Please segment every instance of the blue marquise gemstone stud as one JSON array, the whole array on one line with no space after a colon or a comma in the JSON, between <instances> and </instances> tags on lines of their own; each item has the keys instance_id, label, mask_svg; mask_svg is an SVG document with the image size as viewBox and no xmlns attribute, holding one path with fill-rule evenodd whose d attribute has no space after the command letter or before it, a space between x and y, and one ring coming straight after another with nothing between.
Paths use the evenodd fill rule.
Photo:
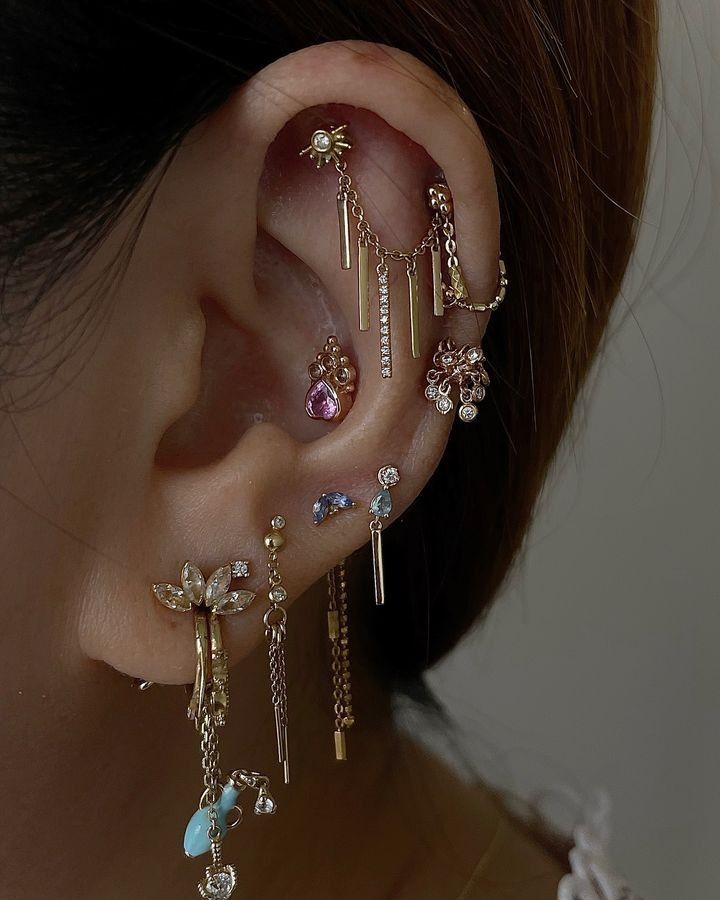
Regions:
<instances>
[{"instance_id":1,"label":"blue marquise gemstone stud","mask_svg":"<svg viewBox=\"0 0 720 900\"><path fill-rule=\"evenodd\" d=\"M329 516L336 514L339 510L354 508L356 504L348 495L343 492L337 491L324 493L316 500L313 506L313 518L314 524L319 525Z\"/></svg>"}]
</instances>

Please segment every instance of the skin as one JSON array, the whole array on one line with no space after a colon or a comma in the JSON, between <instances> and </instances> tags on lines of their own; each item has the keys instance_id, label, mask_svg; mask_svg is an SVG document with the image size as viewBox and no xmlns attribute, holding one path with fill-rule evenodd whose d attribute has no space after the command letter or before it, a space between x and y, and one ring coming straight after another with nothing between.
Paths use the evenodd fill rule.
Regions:
<instances>
[{"instance_id":1,"label":"skin","mask_svg":"<svg viewBox=\"0 0 720 900\"><path fill-rule=\"evenodd\" d=\"M355 281L337 265L334 174L296 156L316 126L347 121L355 147L346 157L373 226L388 245L411 246L425 232L428 217L420 189L443 171L456 197L456 227L465 247L464 270L472 297L489 298L495 288L499 222L493 167L472 116L450 89L413 58L364 43L317 46L280 60L248 82L187 137L152 196L148 186L85 266L52 291L31 327L45 362L7 386L5 400L23 408L1 422L4 610L1 785L6 811L0 860L4 897L106 898L192 896L202 865L182 858L181 834L200 793L198 738L185 716L182 688L195 677L191 617L167 610L149 594L153 581L177 582L185 558L210 571L233 558L250 558L254 572L247 586L260 592L265 561L262 537L276 512L288 521L280 564L288 591L292 785L284 789L275 762L262 618L265 597L223 624L233 670L230 724L220 733L224 768L255 768L270 774L280 810L275 817L247 819L226 843L226 858L237 862L248 897L458 897L480 863L481 881L463 896L554 898L561 869L511 825L488 793L462 785L448 769L393 731L388 697L357 664L353 670L359 723L349 736L350 762L337 764L332 754L329 684L322 626L325 599L318 578L368 540L367 505L379 466L393 462L403 478L393 491L396 517L418 495L441 457L451 424L421 396L426 359L410 359L405 316L394 316L395 374L390 382L379 379L376 334L359 335L355 327ZM337 334L360 372L354 408L340 426L311 422L302 411L307 365L331 332ZM362 504L316 529L309 513L320 492L339 487ZM487 319L454 314L451 333L459 342L480 338ZM105 276L130 238L146 200L152 200L128 264ZM438 342L448 326L423 308L423 347ZM151 679L158 686L140 695L123 675ZM38 343L49 331L68 340ZM92 314L77 322L92 297Z\"/></svg>"}]
</instances>

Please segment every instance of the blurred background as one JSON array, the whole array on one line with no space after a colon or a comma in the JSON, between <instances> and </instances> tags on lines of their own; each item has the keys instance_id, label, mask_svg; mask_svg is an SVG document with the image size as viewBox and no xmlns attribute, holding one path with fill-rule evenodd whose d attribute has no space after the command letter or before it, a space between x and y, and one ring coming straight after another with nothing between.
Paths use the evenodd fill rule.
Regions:
<instances>
[{"instance_id":1,"label":"blurred background","mask_svg":"<svg viewBox=\"0 0 720 900\"><path fill-rule=\"evenodd\" d=\"M558 460L519 567L483 627L431 675L431 683L458 723L457 737L479 776L527 800L541 800L550 817L567 830L596 787L606 789L612 801L612 854L618 868L647 900L705 900L720 897L720 703L720 527L720 403L718 399L720 314L720 6L717 0L663 2L661 74L649 196L641 224L638 250L604 350L578 415L575 431Z\"/></svg>"}]
</instances>

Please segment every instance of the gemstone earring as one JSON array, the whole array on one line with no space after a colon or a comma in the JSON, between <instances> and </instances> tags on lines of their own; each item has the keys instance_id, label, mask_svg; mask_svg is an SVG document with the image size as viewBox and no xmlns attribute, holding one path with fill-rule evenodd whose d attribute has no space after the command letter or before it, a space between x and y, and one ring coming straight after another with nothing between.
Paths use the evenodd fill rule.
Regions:
<instances>
[{"instance_id":1,"label":"gemstone earring","mask_svg":"<svg viewBox=\"0 0 720 900\"><path fill-rule=\"evenodd\" d=\"M373 517L370 524L374 579L375 601L378 606L385 604L384 570L382 541L383 519L387 519L391 515L393 506L390 488L399 482L400 476L397 467L389 465L381 468L376 475L381 488L375 495L370 503L369 512Z\"/></svg>"},{"instance_id":2,"label":"gemstone earring","mask_svg":"<svg viewBox=\"0 0 720 900\"><path fill-rule=\"evenodd\" d=\"M285 643L287 634L287 611L283 605L287 599L287 595L278 566L278 553L284 546L285 540L281 532L286 523L283 516L275 515L271 522L271 531L265 535L264 542L268 556L268 591L269 607L264 615L265 635L268 647L271 695L275 724L278 760L283 769L284 780L287 785L290 780L288 741L288 714Z\"/></svg>"},{"instance_id":3,"label":"gemstone earring","mask_svg":"<svg viewBox=\"0 0 720 900\"><path fill-rule=\"evenodd\" d=\"M429 369L426 376L427 384L425 395L428 400L434 403L437 410L444 415L455 409L451 394L452 385L458 385L460 405L458 411L458 418L464 422L472 422L476 417L478 412L477 403L481 402L485 396L490 379L485 367L486 360L481 346L468 344L458 349L451 337L439 342L438 348L433 357L433 367Z\"/></svg>"},{"instance_id":4,"label":"gemstone earring","mask_svg":"<svg viewBox=\"0 0 720 900\"><path fill-rule=\"evenodd\" d=\"M345 562L344 560L327 574L328 590L328 635L331 645L331 660L333 695L334 731L334 744L336 760L347 760L346 732L355 722L352 704L352 687L350 661L348 602Z\"/></svg>"},{"instance_id":5,"label":"gemstone earring","mask_svg":"<svg viewBox=\"0 0 720 900\"><path fill-rule=\"evenodd\" d=\"M313 505L313 521L315 525L319 525L329 517L336 515L340 510L356 508L356 504L348 495L340 491L332 491L320 495Z\"/></svg>"},{"instance_id":6,"label":"gemstone earring","mask_svg":"<svg viewBox=\"0 0 720 900\"><path fill-rule=\"evenodd\" d=\"M263 796L269 798L267 778L257 773L249 773L254 782L244 779L244 770L235 771L226 781L221 772L217 729L225 725L229 708L228 662L222 641L220 617L239 613L248 607L256 595L249 590L230 590L235 564L219 568L206 580L199 568L187 561L181 571L181 586L165 583L156 583L151 587L157 600L173 611L193 612L196 656L196 673L187 713L200 733L204 790L196 813L192 816L185 832L184 847L187 856L196 857L208 852L212 852L212 864L206 867L204 878L198 885L198 891L203 900L226 900L234 892L237 882L236 866L223 863L222 843L229 828L239 823L242 812L236 803L240 791L249 785L263 791ZM260 814L274 811L274 802L270 797L270 803L262 805L256 803L255 812ZM234 808L237 814L232 825L227 820L228 815Z\"/></svg>"},{"instance_id":7,"label":"gemstone earring","mask_svg":"<svg viewBox=\"0 0 720 900\"><path fill-rule=\"evenodd\" d=\"M312 384L306 394L305 407L307 413L311 418L339 422L344 419L352 405L355 386L356 371L349 359L343 352L337 337L329 336L322 352L317 354L316 358L307 369Z\"/></svg>"}]
</instances>

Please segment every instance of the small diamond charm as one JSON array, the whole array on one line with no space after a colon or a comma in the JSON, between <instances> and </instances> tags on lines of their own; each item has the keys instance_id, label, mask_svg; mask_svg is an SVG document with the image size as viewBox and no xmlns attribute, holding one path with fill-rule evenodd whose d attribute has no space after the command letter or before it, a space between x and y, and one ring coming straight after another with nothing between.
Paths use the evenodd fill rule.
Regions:
<instances>
[{"instance_id":1,"label":"small diamond charm","mask_svg":"<svg viewBox=\"0 0 720 900\"><path fill-rule=\"evenodd\" d=\"M485 365L485 356L480 346L466 345L458 349L453 340L449 338L440 342L437 350L433 357L433 367L427 372L425 394L426 399L434 404L438 412L445 415L453 411L454 403L450 395L452 386L458 384L460 405L458 411L458 418L464 422L471 422L476 418L478 411L477 405L484 397L490 381Z\"/></svg>"},{"instance_id":2,"label":"small diamond charm","mask_svg":"<svg viewBox=\"0 0 720 900\"><path fill-rule=\"evenodd\" d=\"M233 578L247 578L250 574L250 565L248 560L236 560L231 563L231 573Z\"/></svg>"},{"instance_id":3,"label":"small diamond charm","mask_svg":"<svg viewBox=\"0 0 720 900\"><path fill-rule=\"evenodd\" d=\"M232 865L212 865L206 868L205 877L198 885L198 891L203 900L227 900L233 893L237 884L236 868Z\"/></svg>"}]
</instances>

